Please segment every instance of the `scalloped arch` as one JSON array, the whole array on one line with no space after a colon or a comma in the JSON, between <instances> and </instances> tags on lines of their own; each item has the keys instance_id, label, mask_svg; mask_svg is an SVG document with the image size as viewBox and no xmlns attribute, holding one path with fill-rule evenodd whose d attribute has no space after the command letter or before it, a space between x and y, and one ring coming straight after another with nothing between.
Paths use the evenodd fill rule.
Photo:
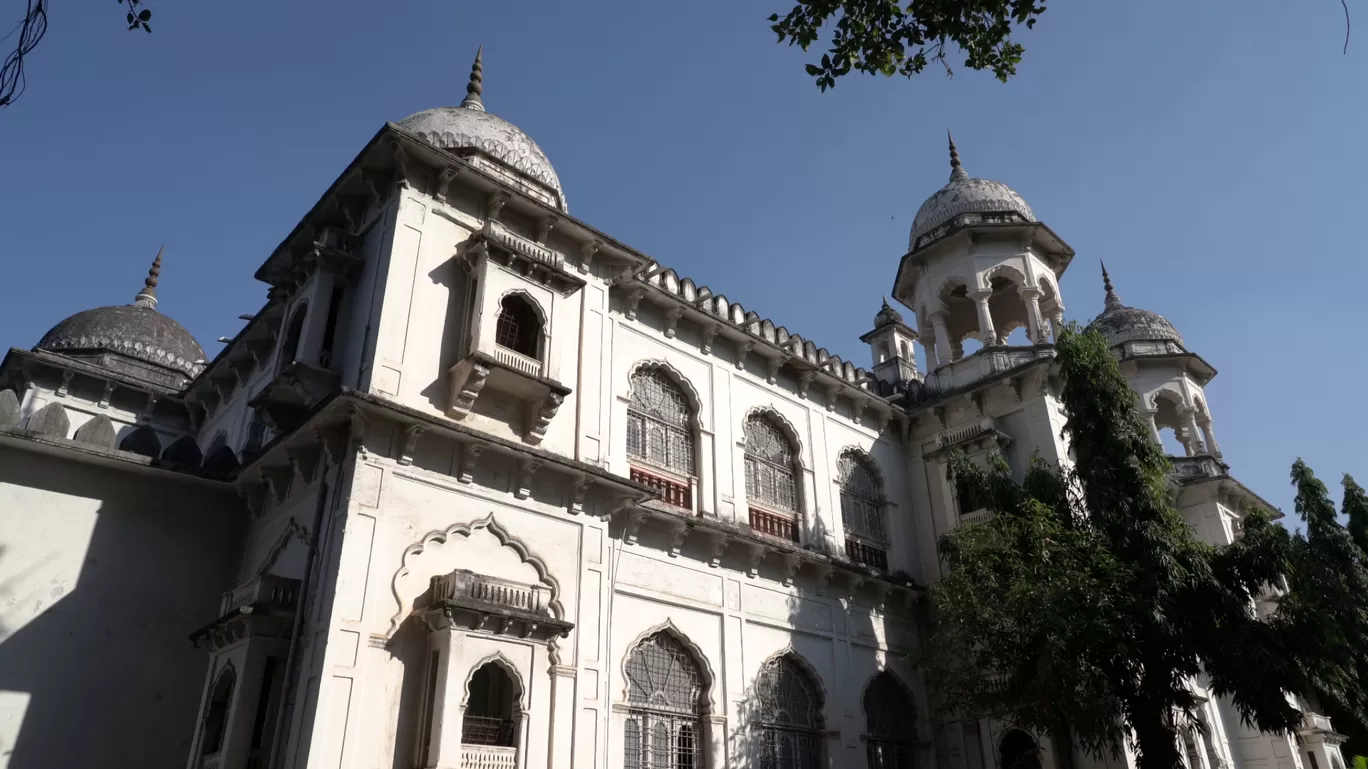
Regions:
<instances>
[{"instance_id":1,"label":"scalloped arch","mask_svg":"<svg viewBox=\"0 0 1368 769\"><path fill-rule=\"evenodd\" d=\"M495 652L486 656L471 666L467 673L461 690L463 694L461 705L463 709L468 705L470 698L470 687L477 672L487 665L493 664L502 669L509 675L516 687L514 699L519 711L523 713L529 712L524 701L527 692L526 683L521 673L513 663L502 652Z\"/></svg>"},{"instance_id":2,"label":"scalloped arch","mask_svg":"<svg viewBox=\"0 0 1368 769\"><path fill-rule=\"evenodd\" d=\"M412 611L412 602L418 596L406 597L401 594L400 581L411 573L413 559L422 554L430 544L443 544L458 536L468 537L476 531L487 530L505 547L509 548L524 562L534 569L541 583L549 587L551 594L548 606L555 618L560 619L564 617L564 610L561 604L559 583L550 574L544 562L538 557L532 554L522 542L511 536L495 519L491 513L483 518L468 524L456 524L446 529L429 532L418 542L406 548L402 557L400 567L391 579L391 594L398 608L391 618L386 634L387 640L392 639L399 627Z\"/></svg>"},{"instance_id":3,"label":"scalloped arch","mask_svg":"<svg viewBox=\"0 0 1368 769\"><path fill-rule=\"evenodd\" d=\"M502 308L503 301L507 298L515 295L520 297L525 300L537 315L541 328L541 332L545 333L549 321L548 314L537 300L528 292L524 289L520 288L512 288L499 295L499 307Z\"/></svg>"},{"instance_id":4,"label":"scalloped arch","mask_svg":"<svg viewBox=\"0 0 1368 769\"><path fill-rule=\"evenodd\" d=\"M793 444L794 451L796 460L801 469L808 469L804 460L804 453L803 444L799 433L792 423L777 409L770 405L755 406L747 410L742 418L740 431L741 439L738 443L744 447L746 439L746 424L754 417L773 421Z\"/></svg>"},{"instance_id":5,"label":"scalloped arch","mask_svg":"<svg viewBox=\"0 0 1368 769\"><path fill-rule=\"evenodd\" d=\"M876 680L882 676L888 676L908 697L916 708L919 704L914 690L904 678L890 668L884 667L866 679L861 691L859 700L862 710L870 689ZM913 726L915 729L915 710L914 712Z\"/></svg>"},{"instance_id":6,"label":"scalloped arch","mask_svg":"<svg viewBox=\"0 0 1368 769\"><path fill-rule=\"evenodd\" d=\"M627 663L635 649L648 638L658 633L666 633L680 643L698 666L703 678L703 694L707 710L702 715L719 712L714 697L716 676L707 657L698 646L669 619L642 632L627 646L627 650L619 662L619 670L623 684L619 702L627 703L630 689L627 673Z\"/></svg>"},{"instance_id":7,"label":"scalloped arch","mask_svg":"<svg viewBox=\"0 0 1368 769\"><path fill-rule=\"evenodd\" d=\"M958 275L952 275L946 277L940 281L933 296L938 298L946 296L949 292L947 289L953 290L952 286L962 285L968 290L975 290L979 287L977 281Z\"/></svg>"},{"instance_id":8,"label":"scalloped arch","mask_svg":"<svg viewBox=\"0 0 1368 769\"><path fill-rule=\"evenodd\" d=\"M818 712L822 722L819 726L819 730L826 729L827 717L826 711L828 700L826 688L822 679L810 663L790 645L783 648L766 658L759 668L760 672L786 658L793 662L806 677L815 689L819 702Z\"/></svg>"},{"instance_id":9,"label":"scalloped arch","mask_svg":"<svg viewBox=\"0 0 1368 769\"><path fill-rule=\"evenodd\" d=\"M1014 266L1010 264L999 264L985 271L981 274L982 282L985 287L991 287L991 280L1000 275L1007 275L1015 284L1019 288L1027 287L1029 284L1024 273Z\"/></svg>"},{"instance_id":10,"label":"scalloped arch","mask_svg":"<svg viewBox=\"0 0 1368 769\"><path fill-rule=\"evenodd\" d=\"M857 445L850 445L841 449L837 454L838 462L845 457L849 457L870 471L873 475L877 484L881 502L886 502L888 498L886 488L887 482L880 465L867 450Z\"/></svg>"},{"instance_id":11,"label":"scalloped arch","mask_svg":"<svg viewBox=\"0 0 1368 769\"><path fill-rule=\"evenodd\" d=\"M1163 385L1151 392L1146 398L1150 409L1157 409L1159 400L1162 399L1168 401L1178 408L1181 409L1186 407L1186 399L1182 393L1167 385Z\"/></svg>"},{"instance_id":12,"label":"scalloped arch","mask_svg":"<svg viewBox=\"0 0 1368 769\"><path fill-rule=\"evenodd\" d=\"M637 373L645 369L653 368L664 372L667 377L681 389L689 403L694 426L699 429L705 429L702 421L704 410L700 395L689 380L674 366L669 361L662 359L642 359L629 368L626 377L625 398L629 403L633 396L633 381Z\"/></svg>"},{"instance_id":13,"label":"scalloped arch","mask_svg":"<svg viewBox=\"0 0 1368 769\"><path fill-rule=\"evenodd\" d=\"M1041 298L1058 302L1060 296L1057 285L1053 279L1043 274L1037 276L1037 281L1041 291Z\"/></svg>"}]
</instances>

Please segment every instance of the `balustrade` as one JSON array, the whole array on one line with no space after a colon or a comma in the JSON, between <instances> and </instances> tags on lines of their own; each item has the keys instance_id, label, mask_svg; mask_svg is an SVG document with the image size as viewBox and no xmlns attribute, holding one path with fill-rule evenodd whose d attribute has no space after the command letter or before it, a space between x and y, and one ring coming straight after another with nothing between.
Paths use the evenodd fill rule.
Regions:
<instances>
[{"instance_id":1,"label":"balustrade","mask_svg":"<svg viewBox=\"0 0 1368 769\"><path fill-rule=\"evenodd\" d=\"M462 756L461 765L462 769L516 769L517 763L517 748L510 747L479 745L462 745Z\"/></svg>"},{"instance_id":2,"label":"balustrade","mask_svg":"<svg viewBox=\"0 0 1368 769\"><path fill-rule=\"evenodd\" d=\"M432 594L434 602L449 600L467 600L496 605L532 613L546 613L548 609L549 589L542 585L530 585L517 583L464 570L458 570L432 579Z\"/></svg>"},{"instance_id":3,"label":"balustrade","mask_svg":"<svg viewBox=\"0 0 1368 769\"><path fill-rule=\"evenodd\" d=\"M752 529L759 533L793 542L799 542L798 528L795 519L751 507L749 511L749 518Z\"/></svg>"},{"instance_id":4,"label":"balustrade","mask_svg":"<svg viewBox=\"0 0 1368 769\"><path fill-rule=\"evenodd\" d=\"M220 616L225 616L245 606L261 606L266 608L291 611L295 609L298 598L298 581L272 575L264 575L233 590L222 594L221 601Z\"/></svg>"},{"instance_id":5,"label":"balustrade","mask_svg":"<svg viewBox=\"0 0 1368 769\"><path fill-rule=\"evenodd\" d=\"M849 558L853 561L879 571L887 571L887 554L884 549L860 542L854 539L846 538L846 551Z\"/></svg>"},{"instance_id":6,"label":"balustrade","mask_svg":"<svg viewBox=\"0 0 1368 769\"><path fill-rule=\"evenodd\" d=\"M659 491L662 495L662 500L668 504L689 510L693 509L691 485L675 481L631 466L629 476L632 481L648 486Z\"/></svg>"},{"instance_id":7,"label":"balustrade","mask_svg":"<svg viewBox=\"0 0 1368 769\"><path fill-rule=\"evenodd\" d=\"M520 372L531 376L540 377L542 373L542 363L538 360L497 344L495 344L493 350L495 359L501 363Z\"/></svg>"}]
</instances>

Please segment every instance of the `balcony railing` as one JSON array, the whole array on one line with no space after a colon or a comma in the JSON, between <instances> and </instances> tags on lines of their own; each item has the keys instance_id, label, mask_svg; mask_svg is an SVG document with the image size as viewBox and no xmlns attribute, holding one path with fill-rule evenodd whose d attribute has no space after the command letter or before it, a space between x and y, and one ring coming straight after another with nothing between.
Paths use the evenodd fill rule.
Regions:
<instances>
[{"instance_id":1,"label":"balcony railing","mask_svg":"<svg viewBox=\"0 0 1368 769\"><path fill-rule=\"evenodd\" d=\"M980 350L954 361L944 363L925 379L929 389L943 392L963 388L980 381L1031 363L1039 359L1055 357L1053 349L1043 349L1032 347L995 347Z\"/></svg>"},{"instance_id":2,"label":"balcony railing","mask_svg":"<svg viewBox=\"0 0 1368 769\"><path fill-rule=\"evenodd\" d=\"M981 508L960 514L960 521L962 525L966 525L986 522L991 518L992 512L985 508Z\"/></svg>"},{"instance_id":3,"label":"balcony railing","mask_svg":"<svg viewBox=\"0 0 1368 769\"><path fill-rule=\"evenodd\" d=\"M298 598L298 581L272 575L264 575L233 590L222 594L221 601L220 616L225 616L245 606L266 608L274 610L291 611L295 609Z\"/></svg>"},{"instance_id":4,"label":"balcony railing","mask_svg":"<svg viewBox=\"0 0 1368 769\"><path fill-rule=\"evenodd\" d=\"M633 466L629 474L631 480L658 490L662 495L662 500L668 504L689 510L693 510L692 489L690 485L676 481L645 471Z\"/></svg>"},{"instance_id":5,"label":"balcony railing","mask_svg":"<svg viewBox=\"0 0 1368 769\"><path fill-rule=\"evenodd\" d=\"M433 602L450 601L473 601L505 607L526 612L542 614L548 613L550 590L542 585L528 585L479 574L466 570L459 570L431 578Z\"/></svg>"},{"instance_id":6,"label":"balcony railing","mask_svg":"<svg viewBox=\"0 0 1368 769\"><path fill-rule=\"evenodd\" d=\"M749 518L752 529L759 533L793 542L799 542L798 529L795 519L751 507L749 511Z\"/></svg>"},{"instance_id":7,"label":"balcony railing","mask_svg":"<svg viewBox=\"0 0 1368 769\"><path fill-rule=\"evenodd\" d=\"M542 373L542 363L538 360L497 344L495 344L493 350L495 359L501 363L520 372L531 376L540 377Z\"/></svg>"},{"instance_id":8,"label":"balcony railing","mask_svg":"<svg viewBox=\"0 0 1368 769\"><path fill-rule=\"evenodd\" d=\"M853 561L879 571L888 571L887 554L884 549L855 540L847 537L846 544L846 551L849 558Z\"/></svg>"},{"instance_id":9,"label":"balcony railing","mask_svg":"<svg viewBox=\"0 0 1368 769\"><path fill-rule=\"evenodd\" d=\"M513 232L497 221L488 221L485 227L485 234L488 239L518 254L558 269L562 267L563 260L560 254L530 239Z\"/></svg>"},{"instance_id":10,"label":"balcony railing","mask_svg":"<svg viewBox=\"0 0 1368 769\"><path fill-rule=\"evenodd\" d=\"M461 765L462 769L516 769L517 761L517 748L511 747L472 745L462 745L462 756Z\"/></svg>"}]
</instances>

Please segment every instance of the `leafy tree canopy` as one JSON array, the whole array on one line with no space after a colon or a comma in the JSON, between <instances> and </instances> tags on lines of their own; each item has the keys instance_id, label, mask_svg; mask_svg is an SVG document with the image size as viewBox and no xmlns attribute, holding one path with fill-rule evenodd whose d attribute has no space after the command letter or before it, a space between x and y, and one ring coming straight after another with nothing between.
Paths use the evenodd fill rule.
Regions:
<instances>
[{"instance_id":1,"label":"leafy tree canopy","mask_svg":"<svg viewBox=\"0 0 1368 769\"><path fill-rule=\"evenodd\" d=\"M1130 737L1141 769L1172 769L1183 765L1174 733L1195 722L1198 705L1190 684L1204 674L1214 694L1227 696L1244 719L1263 731L1287 731L1299 725L1302 715L1285 694L1323 691L1356 704L1356 656L1347 640L1362 617L1342 608L1358 577L1326 574L1333 564L1347 563L1346 537L1334 537L1309 550L1316 535L1296 540L1261 511L1245 511L1239 541L1221 549L1199 542L1171 502L1167 459L1137 412L1135 396L1101 335L1071 327L1062 334L1057 348L1065 429L1075 460L1064 470L1036 460L1018 485L1000 457L980 466L962 455L952 460L951 473L994 513L986 523L958 527L939 543L948 572L931 590L934 625L926 662L943 700L969 717L997 716L1052 735L1067 760L1071 743L1094 755L1118 752ZM1288 601L1288 609L1260 617L1254 604L1287 579L1295 594L1304 582L1329 587L1324 598ZM1322 521L1320 501L1299 498L1298 509ZM1324 643L1305 643L1328 622L1341 624ZM1330 601L1342 601L1339 615L1332 614Z\"/></svg>"}]
</instances>

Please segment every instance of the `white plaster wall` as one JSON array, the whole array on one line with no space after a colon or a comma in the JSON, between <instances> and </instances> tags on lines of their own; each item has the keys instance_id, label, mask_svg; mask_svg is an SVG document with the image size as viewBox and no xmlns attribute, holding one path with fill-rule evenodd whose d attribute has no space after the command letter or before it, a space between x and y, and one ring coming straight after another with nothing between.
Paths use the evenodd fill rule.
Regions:
<instances>
[{"instance_id":1,"label":"white plaster wall","mask_svg":"<svg viewBox=\"0 0 1368 769\"><path fill-rule=\"evenodd\" d=\"M230 494L173 480L167 473L154 476L102 469L35 452L0 448L0 768L132 766L174 768L184 766L208 658L186 640L189 633L216 617L220 592L228 588L244 513Z\"/></svg>"}]
</instances>

